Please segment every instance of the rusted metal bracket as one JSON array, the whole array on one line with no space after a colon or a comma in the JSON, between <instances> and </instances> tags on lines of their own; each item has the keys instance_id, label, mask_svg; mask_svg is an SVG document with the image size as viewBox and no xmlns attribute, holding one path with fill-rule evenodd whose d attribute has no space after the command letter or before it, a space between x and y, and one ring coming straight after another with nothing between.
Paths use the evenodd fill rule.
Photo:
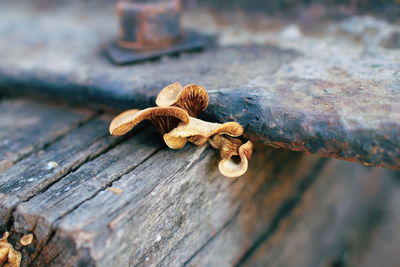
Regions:
<instances>
[{"instance_id":1,"label":"rusted metal bracket","mask_svg":"<svg viewBox=\"0 0 400 267\"><path fill-rule=\"evenodd\" d=\"M156 58L166 55L176 54L185 51L202 50L212 39L211 37L194 32L188 32L184 33L180 24L180 18L182 9L180 0L119 0L116 6L119 22L119 40L111 43L106 50L108 57L114 64L123 65Z\"/></svg>"},{"instance_id":2,"label":"rusted metal bracket","mask_svg":"<svg viewBox=\"0 0 400 267\"><path fill-rule=\"evenodd\" d=\"M199 51L205 48L209 44L211 43L213 38L210 36L203 35L196 32L187 32L181 40L170 46L158 49L151 50L139 49L132 49L120 47L117 42L111 43L107 48L107 54L112 63L119 65L131 64L147 60L155 59L167 55L173 55L182 52Z\"/></svg>"}]
</instances>

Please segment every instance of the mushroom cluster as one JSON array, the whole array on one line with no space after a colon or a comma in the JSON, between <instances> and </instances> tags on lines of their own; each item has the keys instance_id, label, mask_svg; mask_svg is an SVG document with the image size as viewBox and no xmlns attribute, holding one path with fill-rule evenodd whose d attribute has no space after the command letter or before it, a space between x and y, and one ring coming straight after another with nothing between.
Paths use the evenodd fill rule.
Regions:
<instances>
[{"instance_id":1,"label":"mushroom cluster","mask_svg":"<svg viewBox=\"0 0 400 267\"><path fill-rule=\"evenodd\" d=\"M248 165L248 161L251 157L253 146L251 141L246 141L242 136L244 129L238 122L215 123L204 121L196 118L199 114L207 108L209 100L207 91L202 86L194 84L190 84L183 87L178 81L163 88L158 95L156 99L156 103L157 107L153 107L142 110L134 109L123 112L113 119L109 128L110 134L119 136L127 133L144 120L150 120L161 134L168 147L172 149L178 149L183 148L188 141L200 147L208 142L212 145L211 146L220 151L221 160L218 167L222 175L229 177L237 177L242 175L247 171Z\"/></svg>"}]
</instances>

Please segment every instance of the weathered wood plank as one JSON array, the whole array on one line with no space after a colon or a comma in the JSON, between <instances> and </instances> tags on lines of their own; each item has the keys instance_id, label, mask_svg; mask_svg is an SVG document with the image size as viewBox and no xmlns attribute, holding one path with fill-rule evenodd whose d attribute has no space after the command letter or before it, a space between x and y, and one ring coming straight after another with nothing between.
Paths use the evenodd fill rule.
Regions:
<instances>
[{"instance_id":1,"label":"weathered wood plank","mask_svg":"<svg viewBox=\"0 0 400 267\"><path fill-rule=\"evenodd\" d=\"M97 193L91 200L87 201L58 221L55 226L57 230L44 248L36 263L39 265L49 261L53 264L73 264L82 260L87 264L97 262L101 265L106 265L109 261L114 265L125 266L129 263L133 265L136 260L140 260L147 252L146 247L160 241L162 235L172 235L179 227L179 220L191 223L179 209L171 214L168 206L175 204L173 200L178 194L185 197L185 205L190 209L185 211L197 213L192 205L201 205L208 201L207 197L200 197L204 191L203 187L208 187L216 196L223 185L228 186L232 181L222 178L218 173L214 156L216 154L210 148L204 147L194 151L192 146L188 146L182 150L178 151L162 150L146 161L130 173L123 176L111 186L123 189L123 194L117 196L104 189ZM74 247L75 240L70 239L69 231L77 227L82 230L82 234L87 233L89 238L93 235L93 240L83 239L77 242L93 243L95 251L90 251L90 257L84 257L84 253L89 253L86 248L80 248ZM28 202L16 211L22 215L29 212L26 205L38 206L33 202ZM157 217L157 213L169 217L165 224ZM82 214L80 210L96 210L95 214ZM69 250L64 256L61 247L69 244ZM137 235L142 235L141 240L149 240L143 243L137 239ZM115 252L115 255L105 255L111 249ZM162 251L170 246L157 246ZM191 179L196 177L195 182L193 188ZM220 186L212 186L213 181L217 182ZM221 218L228 215L220 214ZM129 241L124 239L129 237ZM57 258L52 258L59 254Z\"/></svg>"},{"instance_id":2,"label":"weathered wood plank","mask_svg":"<svg viewBox=\"0 0 400 267\"><path fill-rule=\"evenodd\" d=\"M335 176L351 171L351 164L313 157L286 151L272 151L262 147L255 156L247 176L234 180L221 177L216 167L217 157L216 152L206 147L196 149L190 145L180 151L160 150L126 175L109 177L109 166L92 176L86 175L94 168L98 169L109 161L107 154L118 151L123 144L111 150L97 159L82 166L79 170L56 183L46 191L19 205L15 213L14 231L20 233L34 232L36 239L34 246L40 253L31 255L34 259L33 265L51 264L69 266L79 264L105 266L150 265L179 266L183 264L228 266L238 262L268 229L279 227L305 193L317 178L319 188L337 188L334 192L348 186L346 203L350 202L352 209L362 209L369 211L381 198L362 192L353 196L348 193L369 186L371 179L361 179L370 173L365 167L358 166L351 184L345 182L352 178L345 175L341 178ZM381 195L387 188L386 179L376 179L375 195ZM114 160L118 162L132 154L116 153L111 164L113 172L117 172ZM123 190L119 196L107 190L109 186ZM334 209L341 205L339 199L335 198ZM142 150L150 144L141 142ZM326 201L330 202L333 196L324 191L329 197ZM362 213L357 220L362 220L366 218ZM335 170L343 167L344 171L339 173ZM325 221L326 227L335 225ZM25 258L29 258L29 253L24 251ZM96 163L103 156L102 164ZM317 210L323 213L325 206ZM335 180L340 179L336 187Z\"/></svg>"},{"instance_id":3,"label":"weathered wood plank","mask_svg":"<svg viewBox=\"0 0 400 267\"><path fill-rule=\"evenodd\" d=\"M72 170L88 160L95 157L116 144L122 139L120 138L110 137L108 131L108 119L96 118L89 121L53 143L37 153L34 153L0 174L0 225L4 227L8 224L12 212L16 205L26 200L42 191L61 178Z\"/></svg>"},{"instance_id":4,"label":"weathered wood plank","mask_svg":"<svg viewBox=\"0 0 400 267\"><path fill-rule=\"evenodd\" d=\"M316 178L315 184L306 191L297 205L289 215L282 218L279 224L268 228L264 232L240 260L238 265L245 266L347 266L346 258L355 253L355 248L366 245L367 236L371 234L371 230L379 221L376 216L392 191L393 183L393 175L399 175L388 170L368 168L331 160Z\"/></svg>"},{"instance_id":5,"label":"weathered wood plank","mask_svg":"<svg viewBox=\"0 0 400 267\"><path fill-rule=\"evenodd\" d=\"M166 255L160 255L161 261L155 252L151 257L154 263L163 266L232 266L240 255L254 242L265 227L275 221L278 212L292 197L297 195L312 182L315 175L324 164L326 160L315 157L308 157L298 153L270 150L267 157L259 155L255 160L249 174L234 184L218 193L219 197L215 197L206 189L204 194L208 200L204 202L204 206L199 208L199 220L193 220L199 225L189 226L181 230L185 236L174 245ZM226 214L227 218L220 221L220 214ZM141 259L140 265L145 266L146 262ZM179 202L173 207L179 210ZM260 146L258 150L264 150L266 147ZM191 250L187 251L188 246Z\"/></svg>"},{"instance_id":6,"label":"weathered wood plank","mask_svg":"<svg viewBox=\"0 0 400 267\"><path fill-rule=\"evenodd\" d=\"M288 38L285 28L266 26L266 30L251 31L246 26L235 22L235 27L218 25L219 14L214 18L209 14L188 14L185 21L196 29L218 32L221 46L196 54L184 54L179 57L120 68L110 65L99 50L100 46L118 35L115 14L111 5L91 6L89 14L81 1L75 1L66 8L55 5L46 12L36 8L27 8L18 1L6 1L0 9L1 15L7 23L0 24L0 32L9 45L0 46L2 57L0 64L0 91L16 94L47 95L85 104L89 103L122 109L152 105L154 97L163 86L176 81L201 84L211 91L211 100L207 115L219 121L236 120L242 124L251 137L266 144L374 165L400 169L400 96L399 49L389 49L381 43L399 29L397 25L375 18L350 17L340 22L320 23L319 19L308 23L319 29L313 32L308 28L301 29L302 21L293 21L294 35ZM260 46L227 47L223 44L246 44L258 42ZM283 25L285 20L272 21L267 17L264 25ZM34 25L36 31L25 31ZM201 23L205 16L208 25ZM63 24L59 24L59 17L63 17Z\"/></svg>"},{"instance_id":7,"label":"weathered wood plank","mask_svg":"<svg viewBox=\"0 0 400 267\"><path fill-rule=\"evenodd\" d=\"M17 241L22 234L33 232L34 243L22 249L23 266L97 265L102 266L150 265L173 266L187 265L191 266L274 265L293 265L292 259L297 259L296 266L305 266L342 261L343 252L352 253L363 240L360 235L370 234L369 227L376 222L371 219L382 206L393 185L388 179L392 172L298 153L257 146L247 174L239 179L228 179L220 175L217 168L218 154L209 147L196 148L190 145L181 150L175 151L164 148L156 131L143 130L126 141L108 136L107 129L109 118L91 118L44 146L42 150L31 154L0 174L0 217L6 230L11 231L12 240ZM48 168L47 162L58 162L58 167Z\"/></svg>"},{"instance_id":8,"label":"weathered wood plank","mask_svg":"<svg viewBox=\"0 0 400 267\"><path fill-rule=\"evenodd\" d=\"M363 244L359 245L358 250L353 253L346 258L349 265L353 266L362 267L387 266L397 266L399 262L400 234L399 228L400 222L400 214L399 210L400 204L400 173L397 173L396 181L393 187L393 192L388 197L387 203L382 208L375 218L374 222L377 222L376 227L372 228L368 236L364 237Z\"/></svg>"},{"instance_id":9,"label":"weathered wood plank","mask_svg":"<svg viewBox=\"0 0 400 267\"><path fill-rule=\"evenodd\" d=\"M18 99L5 99L0 102L0 112L1 116L0 123L0 172L10 167L16 162L34 151L42 148L56 139L64 135L80 124L86 121L94 115L94 111L84 110L78 110L63 108L62 105L46 104L39 104L28 100Z\"/></svg>"},{"instance_id":10,"label":"weathered wood plank","mask_svg":"<svg viewBox=\"0 0 400 267\"><path fill-rule=\"evenodd\" d=\"M146 131L138 134L128 141L123 143L101 155L95 159L85 164L75 171L67 175L47 189L44 193L39 194L30 200L19 205L14 215L15 220L13 225L18 232L34 231L36 239L35 249L40 252L52 234L54 223L72 210L79 206L81 203L90 199L100 191L110 186L112 182L136 167L159 150L163 145L158 135L153 131ZM92 210L91 215L95 218L96 210ZM41 253L49 257L45 251ZM33 257L38 256L34 253ZM26 256L26 260L30 259Z\"/></svg>"}]
</instances>

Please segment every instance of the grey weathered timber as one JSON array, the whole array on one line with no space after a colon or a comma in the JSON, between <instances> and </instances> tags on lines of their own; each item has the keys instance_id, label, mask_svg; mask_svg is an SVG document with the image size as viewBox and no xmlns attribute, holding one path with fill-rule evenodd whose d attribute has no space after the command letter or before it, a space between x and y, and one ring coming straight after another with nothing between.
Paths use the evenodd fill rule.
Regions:
<instances>
[{"instance_id":1,"label":"grey weathered timber","mask_svg":"<svg viewBox=\"0 0 400 267\"><path fill-rule=\"evenodd\" d=\"M397 177L397 182L394 186L394 191L388 198L388 200L385 205L381 208L377 218L380 222L366 239L364 239L364 243L359 250L357 254L353 253L353 255L349 256L349 263L355 266L373 267L378 265L385 266L396 266L399 261L398 249L400 246L400 234L398 227L400 224L400 213L398 212L400 204L400 175L398 172Z\"/></svg>"},{"instance_id":2,"label":"grey weathered timber","mask_svg":"<svg viewBox=\"0 0 400 267\"><path fill-rule=\"evenodd\" d=\"M241 259L240 264L244 266L352 266L357 262L349 262L350 255L356 258L374 232L374 227L379 224L381 208L386 203L387 197L398 191L389 189L396 186L393 179L396 174L383 169L375 169L359 167L352 164L335 161L329 161L324 168L315 178L316 182L306 191L291 213L272 229L259 236L251 249ZM379 183L379 179L385 180ZM379 258L382 263L383 258Z\"/></svg>"},{"instance_id":3,"label":"grey weathered timber","mask_svg":"<svg viewBox=\"0 0 400 267\"><path fill-rule=\"evenodd\" d=\"M188 146L181 151L164 150L158 152L133 170L108 186L124 190L120 196L106 190L92 189L95 195L79 206L69 204L79 197L83 188L87 188L84 182L71 189L67 200L62 196L54 198L54 192L66 187L61 182L59 187L39 195L19 206L15 214L15 225L17 230L22 232L34 229L35 235L42 239L42 232L47 233L47 242L34 264L72 264L76 262L98 264L102 266L110 265L145 265L149 264L180 265L186 261L235 216L245 199L250 199L259 188L268 178L272 179L260 167L265 165L265 160L271 160L265 167L272 169L276 161L272 160L270 150L267 157L262 151L257 163L253 162L252 167L258 167L252 173L262 172L257 176L252 177L248 175L239 180L225 179L218 173L215 150L205 147L196 149L192 146ZM35 217L40 217L45 228L34 227ZM77 240L70 236L72 232L80 233ZM276 157L286 161L288 157ZM108 177L100 172L99 177ZM86 183L94 184L90 178ZM49 235L52 226L54 234ZM119 154L120 160L126 156ZM305 176L300 173L299 180ZM141 144L146 147L146 143ZM68 250L63 249L68 246Z\"/></svg>"},{"instance_id":4,"label":"grey weathered timber","mask_svg":"<svg viewBox=\"0 0 400 267\"><path fill-rule=\"evenodd\" d=\"M154 97L163 86L176 81L183 83L198 83L210 90L211 102L206 114L209 118L220 121L234 120L240 122L252 139L273 146L360 162L366 165L400 168L400 77L399 46L386 44L399 29L399 25L373 17L352 16L337 20L321 23L318 16L305 20L294 20L291 25L285 25L285 20L257 16L257 26L247 21L254 21L253 17L227 15L217 13L214 17L208 13L195 11L184 16L184 24L197 30L219 34L218 45L201 53L185 54L176 57L120 68L109 63L103 53L102 47L117 36L117 27L112 3L92 6L90 2L73 1L68 5L59 4L45 5L47 9L40 9L42 1L6 1L0 5L0 16L7 22L0 25L1 46L0 87L4 94L20 94L66 99L75 102L119 109L142 108L154 104Z\"/></svg>"},{"instance_id":5,"label":"grey weathered timber","mask_svg":"<svg viewBox=\"0 0 400 267\"><path fill-rule=\"evenodd\" d=\"M251 165L251 171L245 176L235 180L223 178L216 168L216 152L207 147L199 148L188 146L180 151L162 150L151 156L136 168L121 177L107 175L100 171L92 177L83 176L79 170L55 184L47 191L20 205L15 212L14 230L19 233L33 232L38 239L34 245L40 255L32 254L34 265L96 265L101 266L152 265L171 266L213 264L227 266L238 263L259 240L260 236L281 224L318 177L327 189L337 178L333 168L343 168L348 171L348 163L312 157L285 151L272 151L260 146ZM379 196L387 192L390 184L386 178L379 179L373 174L376 184L375 193L364 192L346 195L354 210L366 210L357 215L357 226L362 227L381 200ZM362 178L370 172L365 167L357 166L360 170L354 172L354 183L347 183L349 175L342 178L349 190L345 192L355 191L368 186L372 180ZM95 166L100 167L99 158L82 166L82 173L86 174ZM108 186L123 190L121 195L106 190ZM119 163L126 155L117 153L116 159ZM102 156L108 158L107 154L117 151L122 144ZM325 227L335 226L334 222L325 221ZM339 223L343 227L351 227L347 224L345 219ZM326 250L333 254L337 251L332 247ZM29 261L29 253L25 252L25 260ZM141 142L144 150L149 143ZM340 201L333 208L340 209Z\"/></svg>"},{"instance_id":6,"label":"grey weathered timber","mask_svg":"<svg viewBox=\"0 0 400 267\"><path fill-rule=\"evenodd\" d=\"M28 201L19 205L14 215L14 226L18 232L28 232L33 231L37 239L35 246L36 250L42 254L38 257L46 257L48 261L55 254L47 253L43 248L53 233L53 225L61 218L72 211L86 201L92 198L99 192L110 186L113 181L119 179L121 176L135 168L143 161L152 155L162 147L162 144L154 132L144 132L139 134L130 140L121 144L82 166L51 186L45 193L39 194ZM94 219L98 211L95 209L88 213ZM155 170L161 171L164 169L153 166ZM25 260L30 260L27 256ZM73 264L72 260L69 264Z\"/></svg>"},{"instance_id":7,"label":"grey weathered timber","mask_svg":"<svg viewBox=\"0 0 400 267\"><path fill-rule=\"evenodd\" d=\"M26 158L0 174L0 225L4 227L8 224L12 210L20 203L39 193L83 163L96 156L115 145L120 138L110 137L108 131L108 123L104 119L96 118L89 121L69 133L42 150L32 154ZM62 121L63 117L59 117L54 112L52 121L58 120Z\"/></svg>"},{"instance_id":8,"label":"grey weathered timber","mask_svg":"<svg viewBox=\"0 0 400 267\"><path fill-rule=\"evenodd\" d=\"M1 116L0 123L0 172L10 167L17 161L33 152L42 148L56 139L64 135L81 123L85 122L94 115L94 111L84 110L80 110L66 109L59 105L41 105L31 101L17 99L19 100L0 100L0 112Z\"/></svg>"},{"instance_id":9,"label":"grey weathered timber","mask_svg":"<svg viewBox=\"0 0 400 267\"><path fill-rule=\"evenodd\" d=\"M288 163L277 176L277 185L265 184L261 186L260 193L253 195L252 201L244 204L239 213L200 251L187 263L191 266L224 266L228 265L253 266L330 266L332 260L340 259L344 251L352 251L353 247L349 245L356 235L369 235L369 231L362 231L367 227L376 224L375 217L379 205L381 205L389 188L393 183L388 177L393 173L380 169L370 169L352 164L333 160L318 160L310 164L312 158L304 157L296 163L295 167ZM302 175L305 177L297 183L293 183L292 179ZM358 237L358 242L365 240ZM379 182L378 177L385 181ZM220 255L225 255L223 259Z\"/></svg>"}]
</instances>

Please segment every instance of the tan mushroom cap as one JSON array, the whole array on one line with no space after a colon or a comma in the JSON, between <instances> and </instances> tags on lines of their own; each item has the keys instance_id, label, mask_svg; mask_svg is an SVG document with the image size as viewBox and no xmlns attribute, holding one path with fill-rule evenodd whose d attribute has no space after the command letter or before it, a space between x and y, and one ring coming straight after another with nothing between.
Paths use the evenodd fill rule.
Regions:
<instances>
[{"instance_id":1,"label":"tan mushroom cap","mask_svg":"<svg viewBox=\"0 0 400 267\"><path fill-rule=\"evenodd\" d=\"M183 87L179 82L175 82L165 87L161 90L157 96L156 101L157 106L165 107L174 105L179 97L179 93L182 91Z\"/></svg>"},{"instance_id":2,"label":"tan mushroom cap","mask_svg":"<svg viewBox=\"0 0 400 267\"><path fill-rule=\"evenodd\" d=\"M191 117L198 117L199 113L203 111L207 108L209 99L208 98L208 94L204 87L196 84L189 84L184 87L178 82L176 82L163 88L158 95L156 99L156 104L161 107L173 106L177 106L187 111Z\"/></svg>"},{"instance_id":3,"label":"tan mushroom cap","mask_svg":"<svg viewBox=\"0 0 400 267\"><path fill-rule=\"evenodd\" d=\"M163 133L166 129L171 128L168 118L177 119L183 123L189 123L189 117L188 113L184 110L180 108L176 107L153 107L142 110L134 109L123 112L113 119L109 127L109 131L111 135L121 136L125 134L131 130L142 121L147 119L152 121L159 130Z\"/></svg>"},{"instance_id":4,"label":"tan mushroom cap","mask_svg":"<svg viewBox=\"0 0 400 267\"><path fill-rule=\"evenodd\" d=\"M33 234L31 233L29 234L24 235L20 240L20 243L24 246L26 246L32 243L33 239Z\"/></svg>"},{"instance_id":5,"label":"tan mushroom cap","mask_svg":"<svg viewBox=\"0 0 400 267\"><path fill-rule=\"evenodd\" d=\"M165 142L170 148L174 149L178 149L183 147L186 143L188 139L197 145L202 145L206 143L209 137L220 134L224 134L235 137L242 135L244 130L240 124L236 122L228 122L223 124L206 122L196 118L189 117L189 123L185 124L181 123L175 128L171 131L163 136Z\"/></svg>"},{"instance_id":6,"label":"tan mushroom cap","mask_svg":"<svg viewBox=\"0 0 400 267\"><path fill-rule=\"evenodd\" d=\"M223 175L227 177L235 178L240 176L242 175L247 171L248 167L248 161L250 158L252 153L253 147L253 145L251 141L247 141L247 142L240 146L238 152L238 154L240 158L240 162L235 162L232 158L232 156L236 156L232 153L229 157L225 158L224 158L220 161L218 166L221 173Z\"/></svg>"}]
</instances>

